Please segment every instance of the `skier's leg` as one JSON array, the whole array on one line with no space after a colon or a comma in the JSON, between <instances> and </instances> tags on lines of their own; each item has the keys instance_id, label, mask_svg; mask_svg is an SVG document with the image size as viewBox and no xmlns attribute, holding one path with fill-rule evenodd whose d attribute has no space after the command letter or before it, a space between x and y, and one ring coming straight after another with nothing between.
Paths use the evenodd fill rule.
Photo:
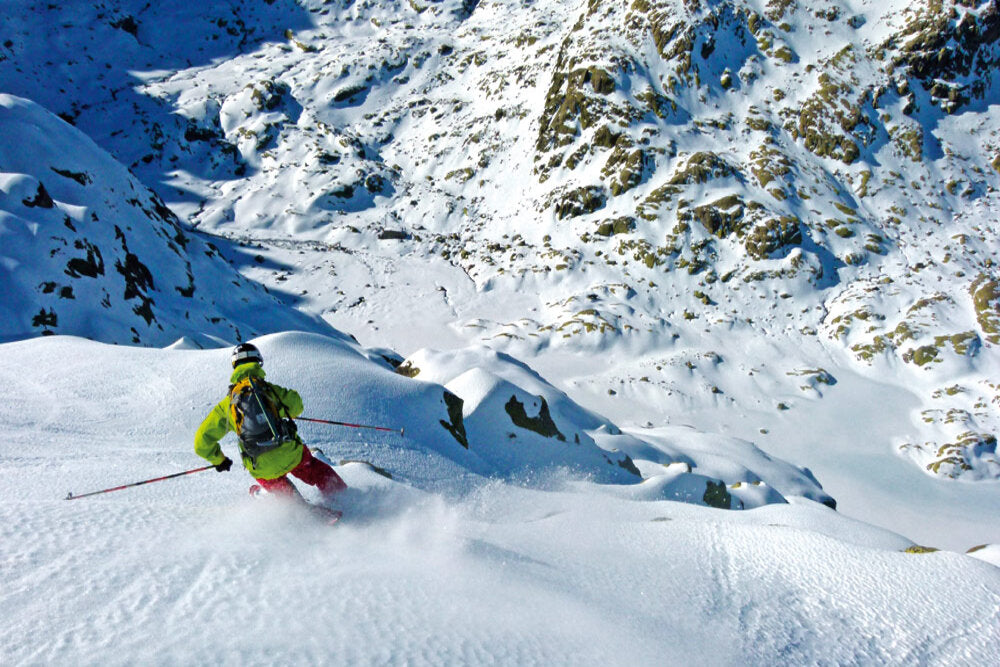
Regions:
<instances>
[{"instance_id":1,"label":"skier's leg","mask_svg":"<svg viewBox=\"0 0 1000 667\"><path fill-rule=\"evenodd\" d=\"M346 489L347 485L334 469L322 461L313 456L308 447L303 447L302 461L290 474L310 485L317 487L325 498L329 498Z\"/></svg>"},{"instance_id":2,"label":"skier's leg","mask_svg":"<svg viewBox=\"0 0 1000 667\"><path fill-rule=\"evenodd\" d=\"M269 493L274 494L292 499L298 499L302 496L292 483L286 476L273 479L258 479L256 480L264 490Z\"/></svg>"}]
</instances>

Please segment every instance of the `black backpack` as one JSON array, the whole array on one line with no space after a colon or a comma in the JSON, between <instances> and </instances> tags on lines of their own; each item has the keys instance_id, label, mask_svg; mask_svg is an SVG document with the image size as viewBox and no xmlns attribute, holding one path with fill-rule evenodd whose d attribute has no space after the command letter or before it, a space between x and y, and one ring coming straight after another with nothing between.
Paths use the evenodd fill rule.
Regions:
<instances>
[{"instance_id":1,"label":"black backpack","mask_svg":"<svg viewBox=\"0 0 1000 667\"><path fill-rule=\"evenodd\" d=\"M239 440L241 451L253 461L261 454L295 438L294 422L289 419L281 419L280 412L282 405L267 382L251 377L247 377L230 386L229 392L230 406L230 416Z\"/></svg>"}]
</instances>

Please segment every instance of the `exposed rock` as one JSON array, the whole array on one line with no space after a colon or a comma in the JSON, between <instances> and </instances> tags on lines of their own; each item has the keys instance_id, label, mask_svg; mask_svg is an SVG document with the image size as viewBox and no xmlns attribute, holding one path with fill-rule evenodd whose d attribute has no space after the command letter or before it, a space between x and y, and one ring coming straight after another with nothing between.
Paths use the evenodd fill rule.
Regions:
<instances>
[{"instance_id":1,"label":"exposed rock","mask_svg":"<svg viewBox=\"0 0 1000 667\"><path fill-rule=\"evenodd\" d=\"M441 425L465 448L468 449L469 445L463 420L463 409L464 403L462 399L454 394L446 390L443 395L443 399L446 405L450 421L440 420Z\"/></svg>"},{"instance_id":2,"label":"exposed rock","mask_svg":"<svg viewBox=\"0 0 1000 667\"><path fill-rule=\"evenodd\" d=\"M580 216L597 211L605 205L607 198L604 188L600 186L586 186L569 191L558 197L555 206L555 214L558 219L562 219Z\"/></svg>"},{"instance_id":3,"label":"exposed rock","mask_svg":"<svg viewBox=\"0 0 1000 667\"><path fill-rule=\"evenodd\" d=\"M505 409L514 425L539 434L545 437L555 437L561 441L565 441L565 437L559 430L551 418L546 400L542 397L538 397L540 403L538 415L534 418L527 415L524 404L519 401L513 394L510 399L505 405Z\"/></svg>"}]
</instances>

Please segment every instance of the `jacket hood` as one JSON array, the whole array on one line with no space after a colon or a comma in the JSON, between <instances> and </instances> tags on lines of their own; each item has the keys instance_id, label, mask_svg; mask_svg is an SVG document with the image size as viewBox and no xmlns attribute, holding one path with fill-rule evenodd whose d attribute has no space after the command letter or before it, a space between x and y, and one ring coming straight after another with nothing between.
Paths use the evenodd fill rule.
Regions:
<instances>
[{"instance_id":1,"label":"jacket hood","mask_svg":"<svg viewBox=\"0 0 1000 667\"><path fill-rule=\"evenodd\" d=\"M265 372L260 364L255 362L241 364L233 370L230 380L232 385L248 377L252 377L262 379L265 377Z\"/></svg>"}]
</instances>

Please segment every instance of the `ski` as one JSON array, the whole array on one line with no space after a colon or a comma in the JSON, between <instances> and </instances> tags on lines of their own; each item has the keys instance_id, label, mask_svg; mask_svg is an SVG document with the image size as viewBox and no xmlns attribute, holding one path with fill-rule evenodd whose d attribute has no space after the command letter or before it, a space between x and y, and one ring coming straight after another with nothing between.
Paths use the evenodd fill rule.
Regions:
<instances>
[{"instance_id":1,"label":"ski","mask_svg":"<svg viewBox=\"0 0 1000 667\"><path fill-rule=\"evenodd\" d=\"M316 518L328 525L334 525L344 516L342 511L326 507L312 503L300 497L297 502ZM260 484L252 484L248 490L250 496L256 498L261 497L265 492Z\"/></svg>"},{"instance_id":2,"label":"ski","mask_svg":"<svg viewBox=\"0 0 1000 667\"><path fill-rule=\"evenodd\" d=\"M333 468L335 464L333 462L323 451L323 450L317 447L310 447L310 451L314 457Z\"/></svg>"},{"instance_id":3,"label":"ski","mask_svg":"<svg viewBox=\"0 0 1000 667\"><path fill-rule=\"evenodd\" d=\"M326 524L332 526L339 522L343 515L342 511L317 505L311 503L307 503L308 508L311 513Z\"/></svg>"}]
</instances>

